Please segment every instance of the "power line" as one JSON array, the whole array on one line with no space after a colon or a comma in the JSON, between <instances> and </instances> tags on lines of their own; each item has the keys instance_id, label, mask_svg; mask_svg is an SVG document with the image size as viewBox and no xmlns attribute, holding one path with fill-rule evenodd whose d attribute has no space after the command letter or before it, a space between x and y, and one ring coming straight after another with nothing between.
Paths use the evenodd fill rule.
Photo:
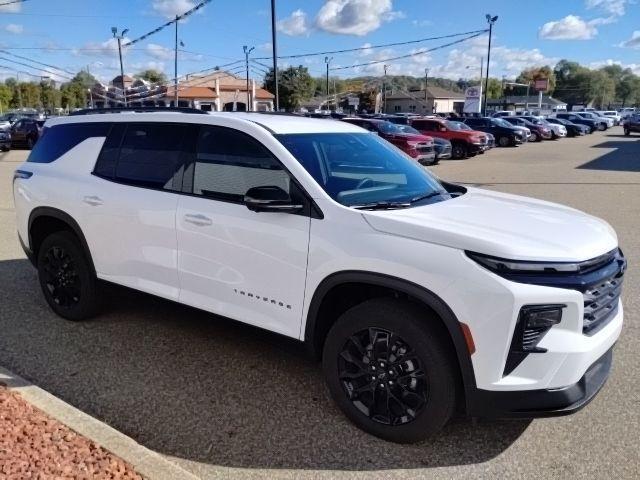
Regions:
<instances>
[{"instance_id":1,"label":"power line","mask_svg":"<svg viewBox=\"0 0 640 480\"><path fill-rule=\"evenodd\" d=\"M19 3L22 3L28 0L9 0L11 1L7 1L0 3L0 7L3 6Z\"/></svg>"},{"instance_id":2,"label":"power line","mask_svg":"<svg viewBox=\"0 0 640 480\"><path fill-rule=\"evenodd\" d=\"M44 72L50 75L64 78L68 80L70 80L73 78L66 75L63 75L59 73L49 71L43 68L41 68L30 65L7 58L3 57L0 56L0 60L9 61L7 62L13 63L30 68L37 71Z\"/></svg>"},{"instance_id":3,"label":"power line","mask_svg":"<svg viewBox=\"0 0 640 480\"><path fill-rule=\"evenodd\" d=\"M327 55L345 53L382 48L396 46L420 43L432 40L437 40L475 34L481 34L487 32L488 28L482 30L478 30L441 36L430 37L408 41L374 45L354 48L320 52L316 52L283 56L278 56L279 59L298 58L310 56ZM257 60L268 60L273 57L256 57Z\"/></svg>"},{"instance_id":4,"label":"power line","mask_svg":"<svg viewBox=\"0 0 640 480\"><path fill-rule=\"evenodd\" d=\"M165 23L145 34L123 45L125 47L132 45L141 41L159 32L165 28L177 22L182 19L187 17L191 15L213 0L202 0L200 3L184 13L180 15L178 15L173 19Z\"/></svg>"},{"instance_id":5,"label":"power line","mask_svg":"<svg viewBox=\"0 0 640 480\"><path fill-rule=\"evenodd\" d=\"M396 60L403 59L426 54L427 53L446 48L454 45L459 44L482 35L487 30L483 30L473 35L435 47L404 55L368 62L346 66L330 68L332 71L341 70L384 63Z\"/></svg>"},{"instance_id":6,"label":"power line","mask_svg":"<svg viewBox=\"0 0 640 480\"><path fill-rule=\"evenodd\" d=\"M33 60L29 59L30 58L25 57L0 49L0 53L2 53L31 62L32 63L37 64L57 70L73 75L74 75L78 72L73 72L51 65Z\"/></svg>"}]
</instances>

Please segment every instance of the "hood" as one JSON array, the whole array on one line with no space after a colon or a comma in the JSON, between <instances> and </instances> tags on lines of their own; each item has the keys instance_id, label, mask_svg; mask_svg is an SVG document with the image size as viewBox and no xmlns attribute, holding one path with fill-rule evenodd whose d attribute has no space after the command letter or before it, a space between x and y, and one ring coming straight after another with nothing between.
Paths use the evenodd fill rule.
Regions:
<instances>
[{"instance_id":1,"label":"hood","mask_svg":"<svg viewBox=\"0 0 640 480\"><path fill-rule=\"evenodd\" d=\"M474 188L469 188L466 194L446 201L402 210L374 211L362 211L363 216L373 229L386 233L498 257L517 260L552 261L582 261L596 257L617 247L617 237L612 228L604 221L569 207L535 199Z\"/></svg>"}]
</instances>

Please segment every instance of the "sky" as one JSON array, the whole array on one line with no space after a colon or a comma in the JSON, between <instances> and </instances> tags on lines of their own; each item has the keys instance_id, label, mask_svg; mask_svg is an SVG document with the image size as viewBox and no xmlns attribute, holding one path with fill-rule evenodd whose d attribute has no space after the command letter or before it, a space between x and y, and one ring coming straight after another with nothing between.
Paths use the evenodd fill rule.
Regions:
<instances>
[{"instance_id":1,"label":"sky","mask_svg":"<svg viewBox=\"0 0 640 480\"><path fill-rule=\"evenodd\" d=\"M486 58L488 35L483 34L455 45L431 50L467 37L461 36L381 48L368 48L379 45L482 30L487 28L486 14L497 15L492 43L491 76L513 78L526 66L554 65L559 59L569 59L593 68L616 63L640 73L640 0L538 0L534 2L507 0L276 0L278 56L358 48L357 52L329 54L331 75L342 78L382 74L384 64L389 65L387 74L423 76L427 67L430 75L454 79L479 77L481 58ZM28 0L2 6L7 0L0 1L0 79L19 74L21 79L48 77L64 82L80 69L87 69L104 83L119 74L117 42L112 36L111 28L128 29L123 43L139 37L198 4L199 0ZM270 0L214 0L178 25L178 35L181 42L178 73L183 75L244 60L243 46L253 47L251 77L261 78L266 66L271 65L271 31ZM124 49L124 71L129 75L151 67L163 71L173 78L174 25ZM325 74L325 54L293 59L280 59L279 66L305 65L315 77ZM224 68L235 72L244 65L240 62ZM43 66L33 68L33 61L57 68Z\"/></svg>"}]
</instances>

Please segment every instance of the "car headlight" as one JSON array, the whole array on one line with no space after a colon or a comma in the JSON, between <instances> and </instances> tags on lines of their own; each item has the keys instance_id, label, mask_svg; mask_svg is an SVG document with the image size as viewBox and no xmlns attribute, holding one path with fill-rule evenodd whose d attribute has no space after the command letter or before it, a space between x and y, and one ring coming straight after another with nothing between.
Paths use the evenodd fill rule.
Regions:
<instances>
[{"instance_id":1,"label":"car headlight","mask_svg":"<svg viewBox=\"0 0 640 480\"><path fill-rule=\"evenodd\" d=\"M548 273L571 272L579 272L583 263L571 262L546 262L530 261L510 260L467 251L466 255L470 258L491 271L499 274L522 273Z\"/></svg>"}]
</instances>

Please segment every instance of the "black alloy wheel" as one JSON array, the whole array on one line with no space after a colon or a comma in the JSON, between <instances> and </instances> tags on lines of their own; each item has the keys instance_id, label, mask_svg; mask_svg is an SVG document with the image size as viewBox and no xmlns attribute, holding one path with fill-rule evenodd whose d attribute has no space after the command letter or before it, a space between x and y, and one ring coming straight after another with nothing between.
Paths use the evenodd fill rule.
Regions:
<instances>
[{"instance_id":1,"label":"black alloy wheel","mask_svg":"<svg viewBox=\"0 0 640 480\"><path fill-rule=\"evenodd\" d=\"M502 136L498 138L498 143L500 147L509 147L512 143L510 138L506 136Z\"/></svg>"},{"instance_id":2,"label":"black alloy wheel","mask_svg":"<svg viewBox=\"0 0 640 480\"><path fill-rule=\"evenodd\" d=\"M98 305L98 298L96 290L96 278L87 255L84 251L75 235L68 231L61 231L50 234L43 240L37 251L37 265L39 282L46 301L56 314L68 320L83 320L94 316Z\"/></svg>"},{"instance_id":3,"label":"black alloy wheel","mask_svg":"<svg viewBox=\"0 0 640 480\"><path fill-rule=\"evenodd\" d=\"M459 367L446 329L438 318L418 305L403 300L382 297L368 300L349 309L338 318L327 334L323 349L323 369L328 388L334 400L349 419L360 428L383 439L401 443L409 443L422 440L438 432L452 416L457 402L457 384L459 380Z\"/></svg>"},{"instance_id":4,"label":"black alloy wheel","mask_svg":"<svg viewBox=\"0 0 640 480\"><path fill-rule=\"evenodd\" d=\"M54 303L62 308L68 309L77 305L80 301L81 296L80 281L79 275L76 269L75 262L70 253L60 246L51 246L45 253L42 260L43 282L45 287Z\"/></svg>"},{"instance_id":5,"label":"black alloy wheel","mask_svg":"<svg viewBox=\"0 0 640 480\"><path fill-rule=\"evenodd\" d=\"M465 145L457 142L452 144L452 158L455 159L462 159L466 157L467 155L467 149Z\"/></svg>"},{"instance_id":6,"label":"black alloy wheel","mask_svg":"<svg viewBox=\"0 0 640 480\"><path fill-rule=\"evenodd\" d=\"M427 402L428 382L420 360L407 342L395 333L381 328L370 328L357 332L348 339L340 353L338 371L339 376L344 392L355 407L372 421L387 425L401 425L413 421L423 410Z\"/></svg>"}]
</instances>

